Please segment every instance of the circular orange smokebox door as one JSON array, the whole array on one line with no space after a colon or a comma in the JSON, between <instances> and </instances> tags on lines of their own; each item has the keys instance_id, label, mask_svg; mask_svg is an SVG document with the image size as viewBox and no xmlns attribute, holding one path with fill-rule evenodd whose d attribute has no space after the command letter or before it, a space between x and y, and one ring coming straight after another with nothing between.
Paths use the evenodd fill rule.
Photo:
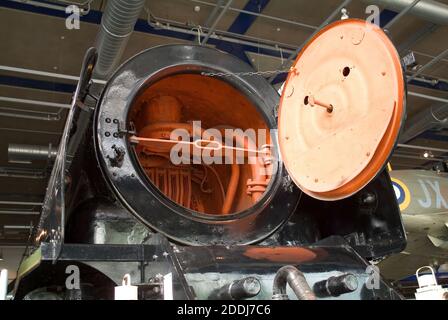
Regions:
<instances>
[{"instance_id":1,"label":"circular orange smokebox door","mask_svg":"<svg viewBox=\"0 0 448 320\"><path fill-rule=\"evenodd\" d=\"M323 29L304 47L292 68L284 87L279 110L279 140L281 154L286 167L293 180L305 193L322 200L336 200L345 198L359 191L377 175L389 158L401 128L404 111L404 80L399 56L393 44L380 28L365 21L350 19L336 22Z\"/></svg>"}]
</instances>

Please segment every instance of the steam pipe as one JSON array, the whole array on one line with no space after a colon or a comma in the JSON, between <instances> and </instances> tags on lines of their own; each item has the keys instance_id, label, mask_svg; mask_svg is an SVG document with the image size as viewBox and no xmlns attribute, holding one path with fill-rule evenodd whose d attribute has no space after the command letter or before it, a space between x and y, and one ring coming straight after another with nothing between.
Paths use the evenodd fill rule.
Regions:
<instances>
[{"instance_id":1,"label":"steam pipe","mask_svg":"<svg viewBox=\"0 0 448 320\"><path fill-rule=\"evenodd\" d=\"M231 166L231 175L230 179L225 196L223 205L222 210L222 214L226 214L230 213L238 186L239 179L240 175L240 169L238 164L234 163Z\"/></svg>"},{"instance_id":2,"label":"steam pipe","mask_svg":"<svg viewBox=\"0 0 448 320\"><path fill-rule=\"evenodd\" d=\"M276 274L273 283L273 294L272 299L277 300L289 300L286 291L286 285L289 284L299 300L315 300L316 297L313 291L310 287L305 278L303 273L295 267L290 265L288 265L279 269Z\"/></svg>"},{"instance_id":3,"label":"steam pipe","mask_svg":"<svg viewBox=\"0 0 448 320\"><path fill-rule=\"evenodd\" d=\"M256 184L267 184L266 179L266 169L264 161L256 154L254 163L249 162L251 167L252 179L251 181L255 183L255 189L250 192L250 193L255 204L261 198L264 193L265 189L261 188L260 190L256 190L257 188ZM235 134L233 137L238 145L243 148L250 150L257 150L257 144L248 137L242 136ZM225 137L225 129L234 129L234 128L223 126L219 126L214 128L220 130L222 136ZM248 159L253 156L248 151ZM234 172L232 168L232 175Z\"/></svg>"},{"instance_id":4,"label":"steam pipe","mask_svg":"<svg viewBox=\"0 0 448 320\"><path fill-rule=\"evenodd\" d=\"M108 78L115 69L119 63L124 50L136 23L141 11L145 5L145 0L109 0L102 18L100 31L97 37L95 46L98 51L98 60L95 69L95 76L102 78Z\"/></svg>"},{"instance_id":5,"label":"steam pipe","mask_svg":"<svg viewBox=\"0 0 448 320\"><path fill-rule=\"evenodd\" d=\"M229 284L227 284L213 292L209 298L213 300L240 300L254 297L258 295L261 289L261 283L257 278L253 277L249 277L234 281Z\"/></svg>"},{"instance_id":6,"label":"steam pipe","mask_svg":"<svg viewBox=\"0 0 448 320\"><path fill-rule=\"evenodd\" d=\"M188 131L191 136L195 135L194 128L192 124L184 123L156 123L146 126L140 134L140 135L149 136L154 132L165 130L171 132L177 129L183 129ZM239 179L239 170L238 165L232 165L232 175L227 190L223 208L223 213L229 212L236 192L237 183ZM255 155L255 163L250 164L252 175L252 181L256 184L266 184L266 170L265 165L261 158ZM234 138L239 146L251 150L256 150L257 148L256 143L249 138L245 139L245 136L235 135ZM254 202L258 201L264 193L265 189L263 190L255 190L251 191L251 195ZM221 132L222 136L225 136L225 127L214 127ZM201 137L207 138L209 137L204 136L204 130L201 128ZM153 150L151 151L159 152L163 150Z\"/></svg>"},{"instance_id":7,"label":"steam pipe","mask_svg":"<svg viewBox=\"0 0 448 320\"><path fill-rule=\"evenodd\" d=\"M314 284L313 288L316 295L320 297L337 297L344 294L348 293L353 292L358 288L358 283L357 279L355 275L350 273L349 273L338 276L332 276L325 280L320 281Z\"/></svg>"}]
</instances>

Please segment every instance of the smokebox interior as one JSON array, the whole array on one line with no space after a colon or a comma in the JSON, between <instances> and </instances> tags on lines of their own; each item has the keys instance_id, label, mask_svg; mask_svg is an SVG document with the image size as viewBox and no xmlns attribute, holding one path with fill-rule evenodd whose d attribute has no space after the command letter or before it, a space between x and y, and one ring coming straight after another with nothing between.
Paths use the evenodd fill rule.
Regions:
<instances>
[{"instance_id":1,"label":"smokebox interior","mask_svg":"<svg viewBox=\"0 0 448 320\"><path fill-rule=\"evenodd\" d=\"M150 85L137 96L128 118L135 127L137 135L141 140L135 148L136 154L142 168L150 182L155 186L167 197L182 207L207 215L224 215L240 212L250 208L261 199L269 186L272 162L270 158L270 136L267 124L259 110L240 90L220 79L199 74L176 74L164 78ZM233 131L233 147L264 151L264 156L249 164L248 152L244 152L244 164L235 164L234 151L232 157L232 164L225 164L230 157L222 148L222 164L207 164L202 160L200 164L193 163L191 156L193 146L189 145L187 155L183 158L190 158L190 164L174 164L169 152L175 143L165 143L157 140L169 140L171 132L176 129L190 133L192 143L194 135L199 133L193 126L192 121L200 121L201 130L209 131L214 127L213 134L219 133L223 136L222 144L229 145L224 139L227 129L237 128L243 131ZM216 155L212 149L198 149L203 154ZM201 138L209 141L217 139L203 133ZM203 142L199 145L216 148L217 144ZM261 132L266 132L266 138L263 142L257 135ZM249 138L246 129L252 129L256 136Z\"/></svg>"}]
</instances>

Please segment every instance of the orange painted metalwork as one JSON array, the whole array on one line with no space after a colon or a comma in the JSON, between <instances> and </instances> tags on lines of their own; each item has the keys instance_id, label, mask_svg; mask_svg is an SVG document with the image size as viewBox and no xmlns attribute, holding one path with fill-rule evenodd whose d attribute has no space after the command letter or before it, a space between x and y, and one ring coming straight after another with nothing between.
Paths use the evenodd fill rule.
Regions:
<instances>
[{"instance_id":1,"label":"orange painted metalwork","mask_svg":"<svg viewBox=\"0 0 448 320\"><path fill-rule=\"evenodd\" d=\"M303 263L324 258L327 254L325 250L318 248L312 250L304 248L296 247L249 247L244 253L244 255L253 259L262 260L266 260L275 262L294 261L297 263Z\"/></svg>"},{"instance_id":2,"label":"orange painted metalwork","mask_svg":"<svg viewBox=\"0 0 448 320\"><path fill-rule=\"evenodd\" d=\"M130 142L137 143L136 152L141 164L149 179L157 188L173 201L184 207L207 214L229 214L249 208L261 198L268 186L270 174L266 169L267 165L261 157L256 157L257 161L252 164L236 164L234 158L232 164L206 164L176 165L172 164L169 157L171 149L176 143L186 143L190 152L185 155L189 157L195 154L195 149L208 150L212 156L215 152L229 147L218 141L211 141L204 130L214 128L224 137L225 128L256 129L263 129L268 131L265 123L249 100L234 88L220 80L195 74L183 74L166 78L154 84L145 90L136 101L130 115L131 121L135 124L137 135L130 138ZM244 150L244 158L250 157L253 150L259 152L256 142L244 135L234 134L233 139L237 150ZM200 135L202 140L181 142L170 140L171 132L177 129L186 130L191 136ZM201 121L201 132L194 132L193 121ZM239 112L229 112L233 107Z\"/></svg>"},{"instance_id":3,"label":"orange painted metalwork","mask_svg":"<svg viewBox=\"0 0 448 320\"><path fill-rule=\"evenodd\" d=\"M240 174L240 170L238 165L236 164L232 164L231 167L232 172L224 200L222 208L222 214L227 214L231 213L232 208L235 197L237 191Z\"/></svg>"},{"instance_id":4,"label":"orange painted metalwork","mask_svg":"<svg viewBox=\"0 0 448 320\"><path fill-rule=\"evenodd\" d=\"M328 200L336 200L348 197L361 189L375 177L384 166L392 151L402 124L404 109L404 80L399 56L395 48L384 32L376 26L362 20L349 19L336 22L324 28L303 48L292 68L284 87L279 110L279 137L280 149L284 163L294 182L306 193L317 199Z\"/></svg>"},{"instance_id":5,"label":"orange painted metalwork","mask_svg":"<svg viewBox=\"0 0 448 320\"><path fill-rule=\"evenodd\" d=\"M263 161L262 157L258 156L258 154L252 155L248 152L247 157L254 156L256 162L250 165L252 175L252 179L248 179L247 183L247 194L251 195L254 203L258 201L262 196L266 190L269 180L267 180L267 170ZM247 137L235 133L234 138L237 146L241 147L246 150L257 150L257 146L256 143ZM220 128L221 133L224 137L225 130L224 128ZM237 160L233 158L234 162Z\"/></svg>"}]
</instances>

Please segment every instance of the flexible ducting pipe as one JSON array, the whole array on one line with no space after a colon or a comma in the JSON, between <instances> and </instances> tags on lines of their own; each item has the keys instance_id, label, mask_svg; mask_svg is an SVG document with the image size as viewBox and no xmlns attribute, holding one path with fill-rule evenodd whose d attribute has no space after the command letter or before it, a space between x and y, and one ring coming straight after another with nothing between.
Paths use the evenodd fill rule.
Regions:
<instances>
[{"instance_id":1,"label":"flexible ducting pipe","mask_svg":"<svg viewBox=\"0 0 448 320\"><path fill-rule=\"evenodd\" d=\"M411 9L409 13L420 18L431 22L436 24L443 25L448 25L448 5L446 4L431 0L421 0ZM368 4L378 5L385 8L398 12L403 10L412 4L414 0L364 0L365 3Z\"/></svg>"},{"instance_id":2,"label":"flexible ducting pipe","mask_svg":"<svg viewBox=\"0 0 448 320\"><path fill-rule=\"evenodd\" d=\"M129 38L133 31L136 22L145 3L145 0L109 0L102 17L101 28L97 37L95 46L98 50L98 60L95 69L95 76L98 78L108 78L118 65Z\"/></svg>"},{"instance_id":3,"label":"flexible ducting pipe","mask_svg":"<svg viewBox=\"0 0 448 320\"><path fill-rule=\"evenodd\" d=\"M437 124L440 124L448 118L448 104L443 103L441 104L437 104L425 109L417 114L409 120L403 133L400 135L399 140L400 143L406 143L408 142L422 133L437 126Z\"/></svg>"},{"instance_id":4,"label":"flexible ducting pipe","mask_svg":"<svg viewBox=\"0 0 448 320\"><path fill-rule=\"evenodd\" d=\"M316 297L313 291L310 287L303 274L300 270L293 266L288 265L279 269L277 272L273 282L273 300L289 300L286 290L287 283L291 288L299 300L315 300Z\"/></svg>"},{"instance_id":5,"label":"flexible ducting pipe","mask_svg":"<svg viewBox=\"0 0 448 320\"><path fill-rule=\"evenodd\" d=\"M10 144L9 143L8 150L8 162L31 162L36 160L41 161L51 160L55 158L57 154L57 149L51 146L51 144L46 146L36 145L11 144Z\"/></svg>"}]
</instances>

